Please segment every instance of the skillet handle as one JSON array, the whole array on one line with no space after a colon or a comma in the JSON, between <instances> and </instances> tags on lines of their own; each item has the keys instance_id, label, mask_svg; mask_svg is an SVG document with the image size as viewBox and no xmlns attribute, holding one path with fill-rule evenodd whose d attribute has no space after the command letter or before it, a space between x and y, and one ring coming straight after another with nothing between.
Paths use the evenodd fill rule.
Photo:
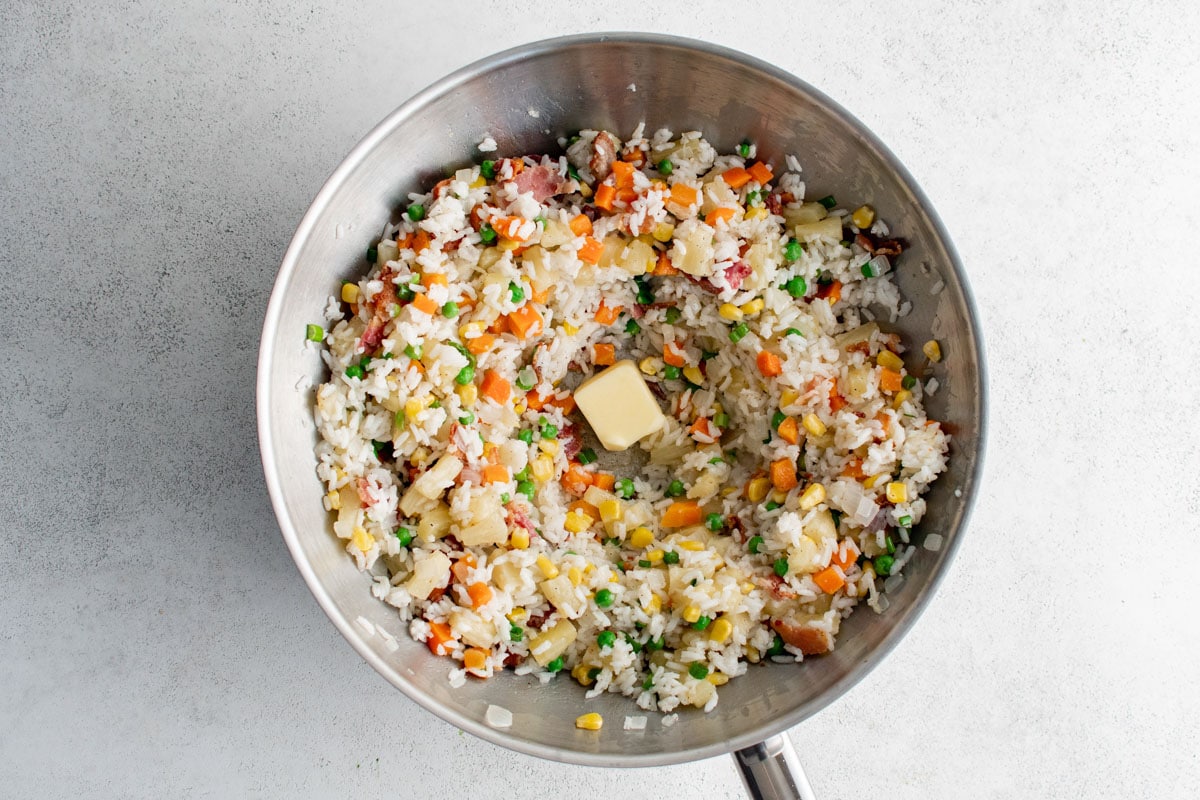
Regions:
<instances>
[{"instance_id":1,"label":"skillet handle","mask_svg":"<svg viewBox=\"0 0 1200 800\"><path fill-rule=\"evenodd\" d=\"M734 756L749 797L753 800L815 800L815 795L800 765L794 749L786 733L781 733L758 744L735 752Z\"/></svg>"}]
</instances>

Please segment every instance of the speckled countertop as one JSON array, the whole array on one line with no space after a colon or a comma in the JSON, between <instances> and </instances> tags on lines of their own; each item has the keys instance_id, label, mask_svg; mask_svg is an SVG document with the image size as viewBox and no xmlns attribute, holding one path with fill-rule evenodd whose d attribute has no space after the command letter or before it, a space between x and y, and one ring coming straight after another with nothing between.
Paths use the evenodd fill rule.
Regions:
<instances>
[{"instance_id":1,"label":"speckled countertop","mask_svg":"<svg viewBox=\"0 0 1200 800\"><path fill-rule=\"evenodd\" d=\"M403 99L459 65L522 42L569 32L636 28L705 38L766 58L817 85L879 133L927 191L959 246L979 304L990 359L993 420L989 462L971 530L938 598L897 651L850 693L790 733L821 797L1196 797L1200 791L1200 628L1196 614L1200 477L1200 267L1191 245L1200 220L1200 159L1196 4L793 3L690 3L655 12L640 4L462 3L177 2L7 3L0 14L0 263L7 278L0 352L6 383L0 427L0 794L9 797L658 797L739 797L742 789L729 759L642 771L585 769L534 760L460 734L390 688L343 641L306 590L279 537L260 472L253 412L255 359L264 308L284 247L316 190L356 140Z\"/></svg>"}]
</instances>

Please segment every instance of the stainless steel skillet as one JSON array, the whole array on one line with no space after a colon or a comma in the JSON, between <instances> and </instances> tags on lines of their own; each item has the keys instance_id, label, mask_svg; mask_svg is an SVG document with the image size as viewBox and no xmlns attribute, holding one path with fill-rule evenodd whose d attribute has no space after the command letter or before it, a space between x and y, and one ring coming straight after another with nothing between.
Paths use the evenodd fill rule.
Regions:
<instances>
[{"instance_id":1,"label":"stainless steel skillet","mask_svg":"<svg viewBox=\"0 0 1200 800\"><path fill-rule=\"evenodd\" d=\"M286 542L313 595L347 640L383 677L425 708L473 735L531 755L584 765L629 767L669 764L734 752L752 797L812 796L784 732L847 692L897 644L932 596L962 538L982 467L986 413L983 349L969 286L950 240L924 194L878 139L838 105L796 77L744 54L697 41L641 33L565 37L526 45L477 62L445 78L406 102L364 138L330 177L301 222L283 261L267 311L259 358L257 393L260 446L268 488ZM788 152L799 155L810 191L871 203L911 245L899 262L898 282L915 309L893 326L911 346L936 336L946 356L937 373L942 388L927 403L931 416L944 421L954 436L950 467L928 496L929 512L916 532L917 540L934 532L945 539L939 550L916 554L884 615L860 608L843 626L835 652L802 664L761 666L722 688L720 705L710 714L686 712L669 728L653 713L644 731L625 732L619 722L638 711L627 698L610 695L587 702L586 711L600 711L609 722L600 734L574 729L573 721L585 706L579 686L565 679L540 688L533 679L506 675L452 689L446 679L449 664L410 639L392 609L372 597L367 576L357 571L331 533L315 471L311 384L321 381L322 363L302 342L305 324L319 320L332 287L363 270L362 254L411 190L431 184L470 159L481 139L491 134L503 155L557 151L556 138L583 128L605 128L626 135L644 120L648 129L702 130L720 151L729 151L747 136L759 144L759 154L779 164ZM488 725L486 713L490 704L512 712L512 726L501 730Z\"/></svg>"}]
</instances>

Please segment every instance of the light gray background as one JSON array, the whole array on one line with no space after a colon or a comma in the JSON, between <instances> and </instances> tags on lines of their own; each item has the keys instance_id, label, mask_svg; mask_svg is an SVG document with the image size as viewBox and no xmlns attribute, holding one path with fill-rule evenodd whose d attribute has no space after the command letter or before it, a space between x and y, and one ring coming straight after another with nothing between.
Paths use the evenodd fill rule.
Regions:
<instances>
[{"instance_id":1,"label":"light gray background","mask_svg":"<svg viewBox=\"0 0 1200 800\"><path fill-rule=\"evenodd\" d=\"M853 692L790 732L822 797L1195 797L1200 791L1200 626L1196 623L1200 477L1200 281L1195 253L1200 175L1196 4L1142 4L693 2L654 12L643 3L458 2L152 3L6 2L0 10L0 257L8 284L0 331L4 413L0 418L0 795L15 797L658 797L739 797L740 785L727 759L644 771L584 769L537 761L464 736L392 690L339 638L301 582L274 524L257 457L252 397L259 329L275 272L294 227L322 182L358 138L405 98L457 66L524 41L576 31L638 29L700 36L768 59L817 85L879 133L927 190L959 246L977 296L991 361L991 453L973 524L944 588L906 642Z\"/></svg>"}]
</instances>

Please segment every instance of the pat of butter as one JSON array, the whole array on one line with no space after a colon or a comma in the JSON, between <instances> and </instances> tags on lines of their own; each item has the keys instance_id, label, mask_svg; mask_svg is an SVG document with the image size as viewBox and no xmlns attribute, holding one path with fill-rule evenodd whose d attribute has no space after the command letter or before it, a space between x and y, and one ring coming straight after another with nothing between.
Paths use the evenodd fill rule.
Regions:
<instances>
[{"instance_id":1,"label":"pat of butter","mask_svg":"<svg viewBox=\"0 0 1200 800\"><path fill-rule=\"evenodd\" d=\"M623 451L644 437L659 430L662 426L665 418L636 365L630 360L622 360L584 382L574 393L576 403L604 447L611 451Z\"/></svg>"}]
</instances>

